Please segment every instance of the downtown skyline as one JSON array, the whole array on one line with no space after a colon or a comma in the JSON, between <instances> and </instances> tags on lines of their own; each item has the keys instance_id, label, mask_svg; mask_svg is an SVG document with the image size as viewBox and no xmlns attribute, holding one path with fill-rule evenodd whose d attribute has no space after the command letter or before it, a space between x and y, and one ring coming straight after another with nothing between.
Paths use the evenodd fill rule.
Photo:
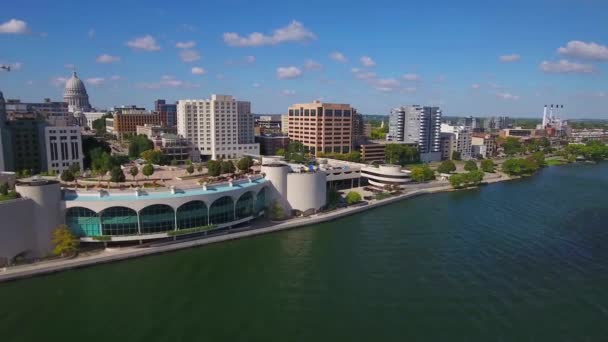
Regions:
<instances>
[{"instance_id":1,"label":"downtown skyline","mask_svg":"<svg viewBox=\"0 0 608 342\"><path fill-rule=\"evenodd\" d=\"M0 72L0 88L7 98L19 98L24 101L39 101L46 97L61 100L65 83L74 68L87 85L93 106L104 109L115 105L134 104L150 108L155 98L171 100L206 98L210 93L233 94L238 98L252 102L252 111L258 113L284 113L291 103L319 100L352 104L360 113L386 115L392 107L410 103L441 106L446 115L540 117L544 104L563 103L567 118L607 118L608 88L605 71L608 60L608 29L600 24L608 19L608 5L599 1L517 1L504 5L473 1L457 4L445 1L397 4L383 1L356 5L338 0L330 3L312 1L302 4L267 2L252 5L242 1L196 3L185 0L171 6L159 1L121 3L112 1L101 4L74 4L28 1L5 6L0 17L0 63L12 66L12 72Z\"/></svg>"}]
</instances>

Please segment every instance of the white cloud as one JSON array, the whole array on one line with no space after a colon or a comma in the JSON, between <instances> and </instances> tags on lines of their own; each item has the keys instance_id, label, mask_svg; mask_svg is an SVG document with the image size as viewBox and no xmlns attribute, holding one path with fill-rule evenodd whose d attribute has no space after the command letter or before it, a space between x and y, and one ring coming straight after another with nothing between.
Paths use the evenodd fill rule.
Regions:
<instances>
[{"instance_id":1,"label":"white cloud","mask_svg":"<svg viewBox=\"0 0 608 342\"><path fill-rule=\"evenodd\" d=\"M55 77L51 79L51 84L56 87L65 87L65 85L68 80L67 78L63 77Z\"/></svg>"},{"instance_id":2,"label":"white cloud","mask_svg":"<svg viewBox=\"0 0 608 342\"><path fill-rule=\"evenodd\" d=\"M256 82L252 84L252 87L256 88L260 88L261 86L261 84Z\"/></svg>"},{"instance_id":3,"label":"white cloud","mask_svg":"<svg viewBox=\"0 0 608 342\"><path fill-rule=\"evenodd\" d=\"M402 75L403 80L410 81L418 81L422 78L417 74L409 73Z\"/></svg>"},{"instance_id":4,"label":"white cloud","mask_svg":"<svg viewBox=\"0 0 608 342\"><path fill-rule=\"evenodd\" d=\"M481 85L479 84L472 84L471 87L473 89L480 89L481 87Z\"/></svg>"},{"instance_id":5,"label":"white cloud","mask_svg":"<svg viewBox=\"0 0 608 342\"><path fill-rule=\"evenodd\" d=\"M91 85L95 86L99 86L103 84L105 80L104 78L100 77L95 77L93 78L89 78L85 80L85 82Z\"/></svg>"},{"instance_id":6,"label":"white cloud","mask_svg":"<svg viewBox=\"0 0 608 342\"><path fill-rule=\"evenodd\" d=\"M514 95L510 93L498 93L496 94L497 98L505 100L518 100L520 97L518 95Z\"/></svg>"},{"instance_id":7,"label":"white cloud","mask_svg":"<svg viewBox=\"0 0 608 342\"><path fill-rule=\"evenodd\" d=\"M285 89L281 91L281 94L284 96L291 96L295 95L296 92L293 90Z\"/></svg>"},{"instance_id":8,"label":"white cloud","mask_svg":"<svg viewBox=\"0 0 608 342\"><path fill-rule=\"evenodd\" d=\"M90 29L87 34L90 39L91 37L91 39L95 37L96 33L97 32L93 29Z\"/></svg>"},{"instance_id":9,"label":"white cloud","mask_svg":"<svg viewBox=\"0 0 608 342\"><path fill-rule=\"evenodd\" d=\"M191 73L195 75L204 75L206 72L206 70L200 67L194 67L191 69Z\"/></svg>"},{"instance_id":10,"label":"white cloud","mask_svg":"<svg viewBox=\"0 0 608 342\"><path fill-rule=\"evenodd\" d=\"M237 33L233 32L228 32L223 34L224 41L227 45L235 47L255 47L267 45L275 45L288 42L302 42L316 39L316 35L303 26L303 24L295 20L285 27L274 30L272 35L267 35L257 32L250 33L248 36L241 36Z\"/></svg>"},{"instance_id":11,"label":"white cloud","mask_svg":"<svg viewBox=\"0 0 608 342\"><path fill-rule=\"evenodd\" d=\"M188 63L200 60L201 57L199 51L187 49L185 50L180 51L180 56L181 60Z\"/></svg>"},{"instance_id":12,"label":"white cloud","mask_svg":"<svg viewBox=\"0 0 608 342\"><path fill-rule=\"evenodd\" d=\"M183 42L177 42L175 46L180 49L190 49L196 46L196 42L194 41L187 41Z\"/></svg>"},{"instance_id":13,"label":"white cloud","mask_svg":"<svg viewBox=\"0 0 608 342\"><path fill-rule=\"evenodd\" d=\"M144 35L146 36L136 38L128 42L125 44L135 50L152 51L156 51L160 50L160 46L157 43L154 37L150 35Z\"/></svg>"},{"instance_id":14,"label":"white cloud","mask_svg":"<svg viewBox=\"0 0 608 342\"><path fill-rule=\"evenodd\" d=\"M156 82L146 83L140 83L138 86L145 89L151 89L172 88L195 88L199 87L199 85L191 83L176 79L173 75L163 75L160 81Z\"/></svg>"},{"instance_id":15,"label":"white cloud","mask_svg":"<svg viewBox=\"0 0 608 342\"><path fill-rule=\"evenodd\" d=\"M305 69L313 71L314 70L319 70L323 69L323 65L313 60L309 59L308 61L307 59L304 65Z\"/></svg>"},{"instance_id":16,"label":"white cloud","mask_svg":"<svg viewBox=\"0 0 608 342\"><path fill-rule=\"evenodd\" d=\"M113 81L117 81L122 79L123 78L119 75L114 75L109 78Z\"/></svg>"},{"instance_id":17,"label":"white cloud","mask_svg":"<svg viewBox=\"0 0 608 342\"><path fill-rule=\"evenodd\" d=\"M98 56L96 60L97 63L106 64L108 64L118 62L120 61L120 57L116 56L112 56L108 54L103 54L99 56Z\"/></svg>"},{"instance_id":18,"label":"white cloud","mask_svg":"<svg viewBox=\"0 0 608 342\"><path fill-rule=\"evenodd\" d=\"M444 83L446 81L446 77L443 75L438 75L437 79L436 80L437 83Z\"/></svg>"},{"instance_id":19,"label":"white cloud","mask_svg":"<svg viewBox=\"0 0 608 342\"><path fill-rule=\"evenodd\" d=\"M342 53L335 51L337 52L333 52L328 56L333 60L341 63L345 63L349 61L348 60Z\"/></svg>"},{"instance_id":20,"label":"white cloud","mask_svg":"<svg viewBox=\"0 0 608 342\"><path fill-rule=\"evenodd\" d=\"M352 68L351 71L354 74L355 78L364 80L371 79L375 78L377 76L376 73L359 69L360 68Z\"/></svg>"},{"instance_id":21,"label":"white cloud","mask_svg":"<svg viewBox=\"0 0 608 342\"><path fill-rule=\"evenodd\" d=\"M66 64L63 66L68 69L73 69L71 70L75 69L75 65L70 63Z\"/></svg>"},{"instance_id":22,"label":"white cloud","mask_svg":"<svg viewBox=\"0 0 608 342\"><path fill-rule=\"evenodd\" d=\"M371 80L371 83L373 87L377 90L384 92L392 92L400 88L400 83L398 80L391 78L387 78L389 79L375 79Z\"/></svg>"},{"instance_id":23,"label":"white cloud","mask_svg":"<svg viewBox=\"0 0 608 342\"><path fill-rule=\"evenodd\" d=\"M566 47L561 47L557 49L557 53L564 55L586 59L595 60L608 60L608 47L593 42L571 41L567 43Z\"/></svg>"},{"instance_id":24,"label":"white cloud","mask_svg":"<svg viewBox=\"0 0 608 342\"><path fill-rule=\"evenodd\" d=\"M298 68L294 66L290 66L288 67L280 67L276 69L277 78L280 79L292 79L300 77L302 75L302 71Z\"/></svg>"},{"instance_id":25,"label":"white cloud","mask_svg":"<svg viewBox=\"0 0 608 342\"><path fill-rule=\"evenodd\" d=\"M376 65L375 61L370 57L366 56L362 56L360 59L361 64L365 67L372 67Z\"/></svg>"},{"instance_id":26,"label":"white cloud","mask_svg":"<svg viewBox=\"0 0 608 342\"><path fill-rule=\"evenodd\" d=\"M245 56L244 60L246 64L252 64L256 62L256 57L252 55L248 55L250 56Z\"/></svg>"},{"instance_id":27,"label":"white cloud","mask_svg":"<svg viewBox=\"0 0 608 342\"><path fill-rule=\"evenodd\" d=\"M18 19L11 19L8 21L0 24L0 34L24 34L28 32L29 31L28 26L26 22Z\"/></svg>"},{"instance_id":28,"label":"white cloud","mask_svg":"<svg viewBox=\"0 0 608 342\"><path fill-rule=\"evenodd\" d=\"M522 58L521 57L519 54L512 54L508 55L503 55L499 57L500 62L505 63L509 63L518 61Z\"/></svg>"},{"instance_id":29,"label":"white cloud","mask_svg":"<svg viewBox=\"0 0 608 342\"><path fill-rule=\"evenodd\" d=\"M573 62L563 59L557 62L543 61L539 66L542 71L546 73L593 73L595 70L594 66L589 64L584 64Z\"/></svg>"}]
</instances>

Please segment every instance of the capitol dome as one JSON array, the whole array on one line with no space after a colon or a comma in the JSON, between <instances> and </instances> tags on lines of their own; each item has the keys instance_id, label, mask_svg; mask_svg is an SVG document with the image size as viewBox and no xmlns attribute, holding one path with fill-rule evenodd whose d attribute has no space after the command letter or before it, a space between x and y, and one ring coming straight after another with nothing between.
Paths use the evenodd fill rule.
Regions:
<instances>
[{"instance_id":1,"label":"capitol dome","mask_svg":"<svg viewBox=\"0 0 608 342\"><path fill-rule=\"evenodd\" d=\"M72 76L66 83L64 93L64 101L68 103L68 107L70 112L84 111L90 111L91 109L87 92L84 84L77 76L75 71Z\"/></svg>"}]
</instances>

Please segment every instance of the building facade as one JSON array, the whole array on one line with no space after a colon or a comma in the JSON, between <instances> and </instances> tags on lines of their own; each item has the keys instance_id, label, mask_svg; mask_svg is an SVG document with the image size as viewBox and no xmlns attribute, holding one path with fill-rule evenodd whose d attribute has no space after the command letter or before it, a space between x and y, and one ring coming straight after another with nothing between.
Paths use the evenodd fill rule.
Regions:
<instances>
[{"instance_id":1,"label":"building facade","mask_svg":"<svg viewBox=\"0 0 608 342\"><path fill-rule=\"evenodd\" d=\"M260 144L260 155L276 155L279 149L287 150L289 143L289 137L285 135L263 134L265 135L255 135L255 142Z\"/></svg>"},{"instance_id":2,"label":"building facade","mask_svg":"<svg viewBox=\"0 0 608 342\"><path fill-rule=\"evenodd\" d=\"M471 141L473 150L473 156L477 158L478 151L483 150L477 146L485 146L484 151L486 153L481 153L484 158L489 158L493 157L496 151L496 140L495 136L488 134L474 134Z\"/></svg>"},{"instance_id":3,"label":"building facade","mask_svg":"<svg viewBox=\"0 0 608 342\"><path fill-rule=\"evenodd\" d=\"M420 159L424 162L437 161L441 159L440 133L442 111L437 107L424 107L416 105L404 106L391 110L389 117L389 132L386 140L418 145L418 149L420 153Z\"/></svg>"},{"instance_id":4,"label":"building facade","mask_svg":"<svg viewBox=\"0 0 608 342\"><path fill-rule=\"evenodd\" d=\"M137 131L137 126L152 125L160 125L161 123L160 114L153 112L148 112L139 108L126 108L123 110L116 110L111 118L106 118L106 131L121 138L125 134L135 134Z\"/></svg>"},{"instance_id":5,"label":"building facade","mask_svg":"<svg viewBox=\"0 0 608 342\"><path fill-rule=\"evenodd\" d=\"M250 108L250 102L238 101L231 95L213 95L210 99L188 100L179 100L177 106L177 126L178 134L188 139L198 150L202 158L207 159L239 158L245 154L259 154L259 144L254 143L253 132L253 119Z\"/></svg>"},{"instance_id":6,"label":"building facade","mask_svg":"<svg viewBox=\"0 0 608 342\"><path fill-rule=\"evenodd\" d=\"M310 153L314 155L318 153L348 153L352 151L354 143L353 124L353 116L357 114L356 109L347 104L341 104L323 103L319 101L314 101L313 103L297 104L292 105L288 110L288 134L291 141L296 141L300 142L309 149Z\"/></svg>"},{"instance_id":7,"label":"building facade","mask_svg":"<svg viewBox=\"0 0 608 342\"><path fill-rule=\"evenodd\" d=\"M162 125L170 127L175 127L177 124L177 104L167 104L164 99L157 99L154 103L154 111L158 113L160 117L160 121Z\"/></svg>"},{"instance_id":8,"label":"building facade","mask_svg":"<svg viewBox=\"0 0 608 342\"><path fill-rule=\"evenodd\" d=\"M4 139L3 143L5 151L5 169L8 171L26 171L32 174L47 171L45 139L45 132L44 130L47 125L46 121L40 118L29 117L10 120L7 123L6 132L8 136Z\"/></svg>"},{"instance_id":9,"label":"building facade","mask_svg":"<svg viewBox=\"0 0 608 342\"><path fill-rule=\"evenodd\" d=\"M45 134L46 157L47 165L47 170L60 174L64 171L69 169L73 164L78 164L80 170L83 170L83 163L84 157L82 147L82 140L80 127L76 126L59 127L55 126L48 126L44 128Z\"/></svg>"},{"instance_id":10,"label":"building facade","mask_svg":"<svg viewBox=\"0 0 608 342\"><path fill-rule=\"evenodd\" d=\"M452 152L456 152L460 154L460 158L464 160L472 159L472 133L469 127L463 126L454 126L446 124L441 124L441 132L454 134L454 138L452 141Z\"/></svg>"}]
</instances>

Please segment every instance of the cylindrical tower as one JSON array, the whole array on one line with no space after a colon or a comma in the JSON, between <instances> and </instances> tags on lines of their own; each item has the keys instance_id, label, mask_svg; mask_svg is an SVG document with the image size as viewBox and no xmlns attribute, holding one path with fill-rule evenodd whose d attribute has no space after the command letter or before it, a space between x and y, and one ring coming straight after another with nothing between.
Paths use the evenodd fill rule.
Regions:
<instances>
[{"instance_id":1,"label":"cylindrical tower","mask_svg":"<svg viewBox=\"0 0 608 342\"><path fill-rule=\"evenodd\" d=\"M287 182L287 177L290 170L289 166L285 164L279 163L272 163L268 164L263 164L261 168L261 173L265 174L265 178L271 182L273 191L272 190L271 201L277 201L288 213L291 209L287 200L288 187Z\"/></svg>"}]
</instances>

